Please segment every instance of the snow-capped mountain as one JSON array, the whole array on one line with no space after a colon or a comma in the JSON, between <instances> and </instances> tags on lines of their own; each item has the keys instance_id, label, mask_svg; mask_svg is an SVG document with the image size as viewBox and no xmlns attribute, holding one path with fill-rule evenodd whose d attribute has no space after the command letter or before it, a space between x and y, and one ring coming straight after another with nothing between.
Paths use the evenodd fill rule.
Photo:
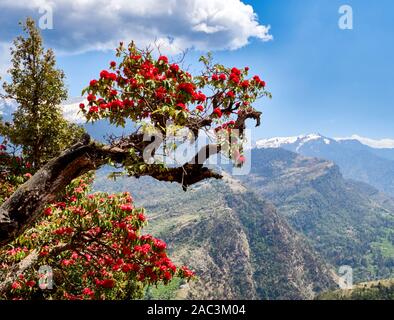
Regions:
<instances>
[{"instance_id":1,"label":"snow-capped mountain","mask_svg":"<svg viewBox=\"0 0 394 320\"><path fill-rule=\"evenodd\" d=\"M87 100L85 98L81 97L75 97L77 98L73 98L69 99L62 104L63 112L64 116L68 121L76 123L81 124L85 122L85 118L83 116L80 112L80 108L79 107L80 103L84 103L87 104Z\"/></svg>"},{"instance_id":2,"label":"snow-capped mountain","mask_svg":"<svg viewBox=\"0 0 394 320\"><path fill-rule=\"evenodd\" d=\"M85 99L81 97L72 98L62 103L62 106L64 117L71 122L80 124L84 123L84 119L80 113L79 105L82 101L86 103ZM17 109L17 104L14 100L10 99L0 99L0 114L4 119L8 121L12 119L12 113Z\"/></svg>"},{"instance_id":3,"label":"snow-capped mountain","mask_svg":"<svg viewBox=\"0 0 394 320\"><path fill-rule=\"evenodd\" d=\"M267 139L259 140L255 143L257 148L284 148L293 151L298 152L302 146L308 143L314 142L323 143L328 145L333 142L335 142L335 140L325 137L319 134L310 134L308 135L304 135L288 137L278 137Z\"/></svg>"},{"instance_id":4,"label":"snow-capped mountain","mask_svg":"<svg viewBox=\"0 0 394 320\"><path fill-rule=\"evenodd\" d=\"M375 148L363 143L358 139L353 138L345 139L337 139L329 138L319 134L310 134L292 137L282 137L259 140L255 143L256 148L281 148L301 154L305 156L319 158L334 161L340 168L344 177L364 182L390 194L394 195L394 148ZM370 139L366 140L370 142L377 140Z\"/></svg>"}]
</instances>

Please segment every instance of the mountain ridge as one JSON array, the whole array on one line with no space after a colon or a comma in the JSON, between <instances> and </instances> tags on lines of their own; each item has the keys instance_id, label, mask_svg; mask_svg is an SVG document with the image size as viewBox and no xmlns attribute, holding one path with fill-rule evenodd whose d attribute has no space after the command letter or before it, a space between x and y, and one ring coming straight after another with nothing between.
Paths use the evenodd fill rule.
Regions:
<instances>
[{"instance_id":1,"label":"mountain ridge","mask_svg":"<svg viewBox=\"0 0 394 320\"><path fill-rule=\"evenodd\" d=\"M345 178L359 181L367 183L382 191L394 196L394 149L387 148L383 149L372 148L356 140L336 140L317 134L306 135L294 137L287 137L266 139L257 141L255 145L256 149L281 148L309 157L314 157L332 161L338 165Z\"/></svg>"}]
</instances>

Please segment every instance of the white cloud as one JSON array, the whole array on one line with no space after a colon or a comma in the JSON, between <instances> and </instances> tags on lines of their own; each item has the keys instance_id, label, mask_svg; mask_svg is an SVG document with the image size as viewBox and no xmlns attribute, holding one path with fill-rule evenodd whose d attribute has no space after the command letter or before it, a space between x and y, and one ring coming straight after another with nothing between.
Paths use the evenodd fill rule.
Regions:
<instances>
[{"instance_id":1,"label":"white cloud","mask_svg":"<svg viewBox=\"0 0 394 320\"><path fill-rule=\"evenodd\" d=\"M69 121L74 123L81 124L85 123L86 119L80 111L79 104L82 102L87 104L87 100L82 97L75 97L77 98L72 98L62 103L61 107L63 112L64 117ZM12 119L12 113L17 109L17 104L14 100L10 99L0 99L0 115L5 117L5 119L10 120Z\"/></svg>"},{"instance_id":2,"label":"white cloud","mask_svg":"<svg viewBox=\"0 0 394 320\"><path fill-rule=\"evenodd\" d=\"M8 70L10 66L10 50L11 44L6 42L0 42L0 77L4 80L6 76Z\"/></svg>"},{"instance_id":3,"label":"white cloud","mask_svg":"<svg viewBox=\"0 0 394 320\"><path fill-rule=\"evenodd\" d=\"M79 104L83 103L87 104L87 100L81 97L82 98L76 97L78 98L73 98L66 101L62 104L63 114L65 118L66 119L71 122L81 124L86 122L86 119L80 111Z\"/></svg>"},{"instance_id":4,"label":"white cloud","mask_svg":"<svg viewBox=\"0 0 394 320\"><path fill-rule=\"evenodd\" d=\"M4 117L4 118L8 120L11 116L14 111L15 111L17 106L14 100L10 99L6 99L0 98L0 115Z\"/></svg>"},{"instance_id":5,"label":"white cloud","mask_svg":"<svg viewBox=\"0 0 394 320\"><path fill-rule=\"evenodd\" d=\"M357 140L363 144L375 148L383 149L381 148L394 148L394 139L387 139L389 138L383 139L373 139L364 137L357 135L352 135L351 137L343 138L336 138L334 139L338 141L345 140Z\"/></svg>"},{"instance_id":6,"label":"white cloud","mask_svg":"<svg viewBox=\"0 0 394 320\"><path fill-rule=\"evenodd\" d=\"M248 44L251 38L256 38L266 42L273 38L269 33L269 26L260 24L252 6L246 4L239 0L69 0L59 0L55 1L45 0L1 0L0 5L0 18L19 20L29 13L39 18L38 8L52 5L54 16L54 29L45 31L45 36L48 44L64 52L82 52L86 51L112 49L122 40L126 42L133 40L141 47L152 43L155 39L164 46L164 50L175 52L189 48L204 50L238 49Z\"/></svg>"}]
</instances>

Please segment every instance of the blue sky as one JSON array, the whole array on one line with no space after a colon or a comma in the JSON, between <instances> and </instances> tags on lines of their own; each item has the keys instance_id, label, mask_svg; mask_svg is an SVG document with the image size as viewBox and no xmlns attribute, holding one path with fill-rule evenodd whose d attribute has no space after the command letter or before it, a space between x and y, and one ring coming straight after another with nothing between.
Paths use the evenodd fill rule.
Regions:
<instances>
[{"instance_id":1,"label":"blue sky","mask_svg":"<svg viewBox=\"0 0 394 320\"><path fill-rule=\"evenodd\" d=\"M227 65L249 66L254 73L262 75L273 95L273 100L261 100L255 105L264 113L263 126L254 132L254 139L266 137L294 135L316 132L332 137L342 137L356 134L373 138L394 138L394 77L394 18L394 2L390 0L378 0L373 2L365 0L276 0L245 1L231 0L235 11L228 11L228 22L221 16L215 23L234 29L215 38L213 32L204 36L188 30L187 22L180 20L184 27L176 28L177 20L166 11L165 1L160 1L162 7L156 13L148 12L144 21L144 12L139 12L139 23L152 25L149 35L167 36L166 32L185 46L194 46L200 49L215 49L215 59ZM54 30L43 31L45 41L58 51L58 65L66 71L70 96L79 96L81 89L114 57L111 50L98 50L94 48L107 48L107 43L132 40L123 37L134 37L133 33L128 33L95 31L94 27L80 38L87 46L83 47L78 44L78 28L85 29L77 24L65 24L67 10L54 11ZM4 24L6 32L0 35L0 44L9 41L18 31L17 21L27 14L39 17L37 11L12 7L8 0L3 0L10 5L0 16L0 24ZM342 30L338 27L339 7L345 4L352 5L354 18L354 30ZM270 34L275 38L271 41L264 41L266 34L246 19L247 13L244 4L251 4L261 26L271 25ZM197 68L196 58L203 52L194 50L188 54L186 62ZM106 22L98 18L86 22L97 26ZM220 11L220 5L227 1L216 0L211 2ZM237 21L236 13L245 8L244 16ZM135 6L153 2L133 0ZM101 44L94 43L95 37L104 39ZM192 0L181 3L200 3ZM244 46L245 38L250 42ZM119 0L124 6L127 1ZM89 52L90 45L94 50Z\"/></svg>"}]
</instances>

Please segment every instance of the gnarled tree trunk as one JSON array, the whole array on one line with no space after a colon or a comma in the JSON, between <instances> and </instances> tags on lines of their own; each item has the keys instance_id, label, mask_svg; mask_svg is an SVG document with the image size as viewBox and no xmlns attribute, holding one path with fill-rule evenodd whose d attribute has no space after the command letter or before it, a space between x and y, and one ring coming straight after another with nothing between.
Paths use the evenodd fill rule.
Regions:
<instances>
[{"instance_id":1,"label":"gnarled tree trunk","mask_svg":"<svg viewBox=\"0 0 394 320\"><path fill-rule=\"evenodd\" d=\"M76 144L65 151L59 156L50 161L34 174L34 176L21 186L17 190L0 208L0 246L9 243L18 236L38 218L45 206L54 201L59 193L74 179L105 164L109 159L114 162L121 163L128 157L129 147L125 148L103 145L90 141L90 137L86 136L84 141ZM208 178L221 178L221 176L204 167L201 161L197 163L193 160L181 167L164 169L156 165L147 165L145 171L140 173L139 176L148 175L158 180L176 182L181 183L183 188ZM207 158L213 153L217 153L219 149L209 145L199 151L196 157Z\"/></svg>"}]
</instances>

